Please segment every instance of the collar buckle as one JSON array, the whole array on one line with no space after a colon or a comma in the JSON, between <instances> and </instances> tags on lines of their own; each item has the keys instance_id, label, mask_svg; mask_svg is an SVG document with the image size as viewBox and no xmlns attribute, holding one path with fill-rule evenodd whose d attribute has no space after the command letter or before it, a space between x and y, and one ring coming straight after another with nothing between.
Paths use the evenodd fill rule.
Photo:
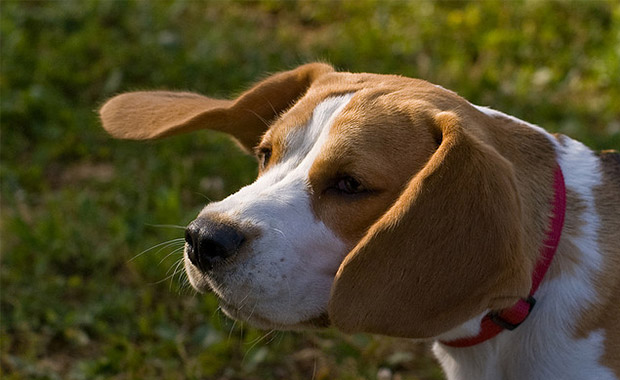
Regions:
<instances>
[{"instance_id":1,"label":"collar buckle","mask_svg":"<svg viewBox=\"0 0 620 380\"><path fill-rule=\"evenodd\" d=\"M514 314L519 314L516 321L509 320L510 315L506 315L512 312L514 308L508 309L503 312L492 312L488 314L489 319L494 323L504 329L511 331L515 329L525 321L533 309L536 303L536 299L530 295L527 299L523 299L514 307L520 307L519 303L520 304L525 304L528 309Z\"/></svg>"}]
</instances>

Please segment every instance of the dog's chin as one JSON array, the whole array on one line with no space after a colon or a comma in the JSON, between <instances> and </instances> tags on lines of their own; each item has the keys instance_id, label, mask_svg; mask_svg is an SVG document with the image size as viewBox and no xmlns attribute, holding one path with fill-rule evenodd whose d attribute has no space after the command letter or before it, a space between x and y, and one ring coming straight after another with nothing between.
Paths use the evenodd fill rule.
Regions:
<instances>
[{"instance_id":1,"label":"dog's chin","mask_svg":"<svg viewBox=\"0 0 620 380\"><path fill-rule=\"evenodd\" d=\"M327 313L322 313L316 316L293 323L285 323L274 321L256 314L247 315L235 307L220 299L220 305L223 312L229 317L233 319L245 322L254 327L267 330L290 330L294 331L320 329L326 328L330 326L330 322Z\"/></svg>"}]
</instances>

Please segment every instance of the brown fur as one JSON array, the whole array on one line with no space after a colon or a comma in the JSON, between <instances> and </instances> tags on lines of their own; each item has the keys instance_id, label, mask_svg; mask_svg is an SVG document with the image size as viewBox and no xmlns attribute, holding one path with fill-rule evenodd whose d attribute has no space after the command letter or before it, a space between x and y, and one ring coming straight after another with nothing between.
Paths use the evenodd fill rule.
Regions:
<instances>
[{"instance_id":1,"label":"brown fur","mask_svg":"<svg viewBox=\"0 0 620 380\"><path fill-rule=\"evenodd\" d=\"M413 120L408 109L399 109L398 96L380 91L370 90L359 92L341 114L330 132L330 137L311 168L309 175L311 185L314 190L313 206L318 217L352 247L365 235L368 229L396 200L411 177L422 168L437 147L426 120ZM360 180L367 189L372 192L368 195L344 198L336 193L325 190L333 181L343 175L350 175Z\"/></svg>"},{"instance_id":2,"label":"brown fur","mask_svg":"<svg viewBox=\"0 0 620 380\"><path fill-rule=\"evenodd\" d=\"M530 127L513 119L502 116L491 118L486 122L478 121L485 126L487 133L492 137L491 144L497 149L499 153L511 163L515 174L518 192L521 202L524 225L524 251L530 260L537 261L540 255L540 249L551 220L551 210L554 193L553 185L554 173L557 164L554 148L547 138Z\"/></svg>"},{"instance_id":3,"label":"brown fur","mask_svg":"<svg viewBox=\"0 0 620 380\"><path fill-rule=\"evenodd\" d=\"M476 136L488 138L482 125L461 119L453 113L434 111L435 128L443 135L442 144L422 170L415 175L397 201L371 228L369 232L345 259L336 277L329 306L330 315L336 326L345 331L363 331L405 337L421 338L434 336L453 328L487 309L498 309L509 306L529 292L533 259L524 252L524 220L513 168L493 147L479 140Z\"/></svg>"},{"instance_id":4,"label":"brown fur","mask_svg":"<svg viewBox=\"0 0 620 380\"><path fill-rule=\"evenodd\" d=\"M620 377L620 325L617 320L620 315L620 155L616 152L603 152L600 156L601 160L603 181L601 185L595 189L595 205L600 218L599 245L604 257L602 265L602 273L594 279L598 296L593 305L587 309L579 323L576 333L576 338L586 338L591 332L603 329L605 333L604 352L602 359L602 364L614 370L615 375Z\"/></svg>"},{"instance_id":5,"label":"brown fur","mask_svg":"<svg viewBox=\"0 0 620 380\"><path fill-rule=\"evenodd\" d=\"M249 151L256 146L264 132L278 115L285 110L297 99L302 96L313 82L322 75L333 70L329 65L315 63L301 66L297 69L276 74L257 84L233 101L208 98L194 93L157 91L151 92L136 92L121 94L107 101L101 109L100 114L103 126L114 137L126 139L150 139L185 133L202 129L210 129L229 133L237 139L243 148Z\"/></svg>"}]
</instances>

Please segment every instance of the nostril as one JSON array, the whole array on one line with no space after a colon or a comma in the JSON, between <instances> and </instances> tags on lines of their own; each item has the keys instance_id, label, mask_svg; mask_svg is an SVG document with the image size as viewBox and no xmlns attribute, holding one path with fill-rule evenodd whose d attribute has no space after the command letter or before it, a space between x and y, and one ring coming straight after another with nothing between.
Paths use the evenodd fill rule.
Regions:
<instances>
[{"instance_id":1,"label":"nostril","mask_svg":"<svg viewBox=\"0 0 620 380\"><path fill-rule=\"evenodd\" d=\"M185 242L187 243L186 250L189 259L191 263L195 266L199 266L198 260L196 254L196 250L194 244L194 238L193 238L191 230L189 226L185 231Z\"/></svg>"},{"instance_id":2,"label":"nostril","mask_svg":"<svg viewBox=\"0 0 620 380\"><path fill-rule=\"evenodd\" d=\"M191 246L193 245L193 239L190 232L189 228L186 228L185 231L185 242Z\"/></svg>"},{"instance_id":3,"label":"nostril","mask_svg":"<svg viewBox=\"0 0 620 380\"><path fill-rule=\"evenodd\" d=\"M212 264L218 259L224 259L229 256L230 251L229 251L221 244L213 240L209 239L205 239L200 246L200 250L199 254Z\"/></svg>"}]
</instances>

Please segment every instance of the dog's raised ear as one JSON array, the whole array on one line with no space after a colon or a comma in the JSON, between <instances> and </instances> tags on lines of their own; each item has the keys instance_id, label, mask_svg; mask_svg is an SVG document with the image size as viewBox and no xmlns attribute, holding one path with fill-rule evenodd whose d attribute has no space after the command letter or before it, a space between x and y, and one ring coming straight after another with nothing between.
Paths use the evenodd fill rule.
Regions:
<instances>
[{"instance_id":1,"label":"dog's raised ear","mask_svg":"<svg viewBox=\"0 0 620 380\"><path fill-rule=\"evenodd\" d=\"M303 95L311 84L320 76L334 70L330 65L319 63L310 63L292 70L275 74L258 83L234 100L213 99L195 93L183 92L151 91L132 92L119 95L107 101L100 110L100 115L104 129L116 138L138 140L159 138L204 129L210 129L225 132L235 137L248 152L256 145L271 121Z\"/></svg>"},{"instance_id":2,"label":"dog's raised ear","mask_svg":"<svg viewBox=\"0 0 620 380\"><path fill-rule=\"evenodd\" d=\"M435 115L433 127L442 138L440 146L423 169L412 178L396 202L369 230L367 234L345 258L335 277L328 309L332 324L346 332L365 332L409 338L431 338L445 332L490 309L500 309L511 305L530 291L532 265L522 250L523 231L520 201L511 164L493 148L462 127L460 119L452 112L442 112Z\"/></svg>"}]
</instances>

